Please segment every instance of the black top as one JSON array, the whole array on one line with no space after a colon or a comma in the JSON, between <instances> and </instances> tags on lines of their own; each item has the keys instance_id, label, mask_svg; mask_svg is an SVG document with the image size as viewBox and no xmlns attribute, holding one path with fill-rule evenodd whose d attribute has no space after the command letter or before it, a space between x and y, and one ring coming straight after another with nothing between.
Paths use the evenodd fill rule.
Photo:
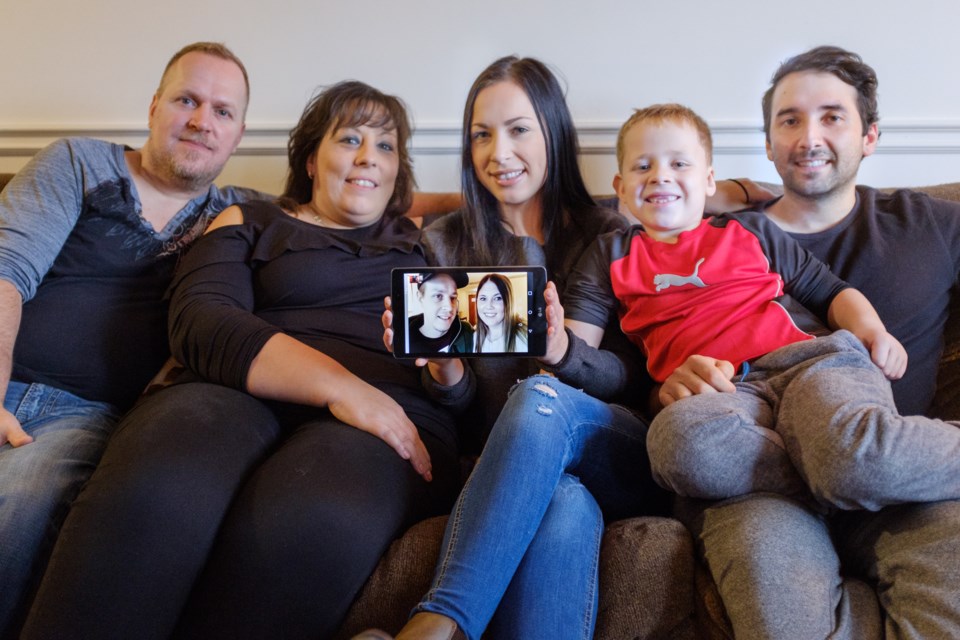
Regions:
<instances>
[{"instance_id":1,"label":"black top","mask_svg":"<svg viewBox=\"0 0 960 640\"><path fill-rule=\"evenodd\" d=\"M473 343L474 329L466 322L457 317L446 332L441 337L433 338L425 336L421 331L424 321L424 313L412 316L408 319L409 329L408 336L410 344L410 352L415 354L439 352L445 348L450 353L471 353L473 349Z\"/></svg>"},{"instance_id":2,"label":"black top","mask_svg":"<svg viewBox=\"0 0 960 640\"><path fill-rule=\"evenodd\" d=\"M848 216L837 225L820 233L806 234L791 234L801 245L827 264L834 273L862 292L874 306L889 332L902 342L908 354L908 366L903 378L892 383L896 404L901 414L912 415L926 412L933 398L938 367L943 347L943 334L952 297L956 292L960 267L960 204L933 198L919 192L900 190L888 195L867 187L857 186L857 203Z\"/></svg>"},{"instance_id":3,"label":"black top","mask_svg":"<svg viewBox=\"0 0 960 640\"><path fill-rule=\"evenodd\" d=\"M76 139L55 143L39 154L4 191L1 253L5 260L16 259L20 268L31 273L39 266L46 270L32 297L26 296L14 351L12 380L55 386L88 400L110 403L121 411L130 407L170 355L166 335L167 302L164 297L181 250L202 233L210 217L231 204L255 194L247 190L212 188L188 203L159 232L141 217L141 204L124 159L124 147L93 140ZM49 266L42 263L51 250L50 243L57 244Z\"/></svg>"},{"instance_id":4,"label":"black top","mask_svg":"<svg viewBox=\"0 0 960 640\"><path fill-rule=\"evenodd\" d=\"M413 422L453 445L453 420L448 412L426 398L418 369L410 362L395 359L383 346L381 318L384 298L390 293L390 272L393 267L417 268L426 264L415 225L407 219L385 220L364 228L345 230L326 229L294 219L272 203L258 201L240 205L244 218L243 224L218 228L200 239L184 258L175 275L170 314L171 351L185 366L212 381L243 390L252 361L272 335L282 332L328 355L359 377L397 400Z\"/></svg>"}]
</instances>

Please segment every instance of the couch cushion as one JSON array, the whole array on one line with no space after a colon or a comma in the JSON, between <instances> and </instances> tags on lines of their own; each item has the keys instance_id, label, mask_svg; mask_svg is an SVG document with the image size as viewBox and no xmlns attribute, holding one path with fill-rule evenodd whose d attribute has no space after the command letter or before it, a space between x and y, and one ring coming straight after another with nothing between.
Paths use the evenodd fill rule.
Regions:
<instances>
[{"instance_id":1,"label":"couch cushion","mask_svg":"<svg viewBox=\"0 0 960 640\"><path fill-rule=\"evenodd\" d=\"M960 386L960 300L955 300L945 330L945 346L939 369L937 383L937 391L930 411L931 415L947 419L960 420L960 395L957 391ZM960 182L925 187L916 189L935 197L960 202Z\"/></svg>"},{"instance_id":2,"label":"couch cushion","mask_svg":"<svg viewBox=\"0 0 960 640\"><path fill-rule=\"evenodd\" d=\"M600 596L596 634L597 639L645 638L668 639L694 639L699 637L695 615L694 551L691 536L680 522L671 518L639 517L611 523L603 538L600 565Z\"/></svg>"},{"instance_id":3,"label":"couch cushion","mask_svg":"<svg viewBox=\"0 0 960 640\"><path fill-rule=\"evenodd\" d=\"M346 640L363 630L373 627L395 634L405 623L411 611L428 589L433 576L434 567L439 556L447 516L437 516L417 523L391 545L353 604L334 640Z\"/></svg>"},{"instance_id":4,"label":"couch cushion","mask_svg":"<svg viewBox=\"0 0 960 640\"><path fill-rule=\"evenodd\" d=\"M600 597L596 639L645 638L686 640L698 637L695 623L693 546L689 533L678 521L667 518L642 517L615 522L608 527L603 539L600 568ZM428 589L439 553L447 517L441 516L418 523L392 544L349 611L335 639L345 640L364 629L375 627L396 634L420 598Z\"/></svg>"},{"instance_id":5,"label":"couch cushion","mask_svg":"<svg viewBox=\"0 0 960 640\"><path fill-rule=\"evenodd\" d=\"M960 420L960 360L960 299L953 304L944 334L945 346L938 372L936 393L931 407L930 414L936 417L953 420Z\"/></svg>"}]
</instances>

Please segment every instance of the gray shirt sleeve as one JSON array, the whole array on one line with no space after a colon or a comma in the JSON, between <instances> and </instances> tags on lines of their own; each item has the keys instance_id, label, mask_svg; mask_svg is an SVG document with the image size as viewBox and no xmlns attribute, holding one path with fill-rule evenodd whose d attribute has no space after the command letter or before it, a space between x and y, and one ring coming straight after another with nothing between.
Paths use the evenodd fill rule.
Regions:
<instances>
[{"instance_id":1,"label":"gray shirt sleeve","mask_svg":"<svg viewBox=\"0 0 960 640\"><path fill-rule=\"evenodd\" d=\"M19 170L0 195L0 278L8 281L16 287L24 301L31 299L40 283L50 268L72 230L81 212L83 196L83 175L77 158L68 140L58 140L42 150L23 168Z\"/></svg>"},{"instance_id":2,"label":"gray shirt sleeve","mask_svg":"<svg viewBox=\"0 0 960 640\"><path fill-rule=\"evenodd\" d=\"M467 361L464 361L464 375L458 382L448 386L441 384L434 379L426 366L422 368L421 382L429 397L439 404L446 407L456 415L465 411L469 406L475 395L477 382L474 373Z\"/></svg>"},{"instance_id":3,"label":"gray shirt sleeve","mask_svg":"<svg viewBox=\"0 0 960 640\"><path fill-rule=\"evenodd\" d=\"M543 367L571 386L580 388L593 397L609 402L621 402L637 409L644 409L652 382L642 366L643 358L638 349L631 344L614 321L606 330L600 348L593 348L573 333L569 328L565 329L570 342L566 355L556 365Z\"/></svg>"}]
</instances>

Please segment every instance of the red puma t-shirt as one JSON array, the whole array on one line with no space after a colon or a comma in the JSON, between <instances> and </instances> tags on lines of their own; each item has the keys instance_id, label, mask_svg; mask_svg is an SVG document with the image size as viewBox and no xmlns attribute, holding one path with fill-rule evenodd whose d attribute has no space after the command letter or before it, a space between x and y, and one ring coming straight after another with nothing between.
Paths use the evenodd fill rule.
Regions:
<instances>
[{"instance_id":1,"label":"red puma t-shirt","mask_svg":"<svg viewBox=\"0 0 960 640\"><path fill-rule=\"evenodd\" d=\"M604 327L611 313L618 313L622 331L647 354L647 369L655 380L662 382L691 355L700 354L731 361L739 369L741 364L786 345L813 337L799 329L781 302L785 292L826 321L828 305L838 293L849 286L762 214L751 212L705 218L697 228L680 234L676 245L653 240L639 226L599 236L572 273L563 302L566 317Z\"/></svg>"}]
</instances>

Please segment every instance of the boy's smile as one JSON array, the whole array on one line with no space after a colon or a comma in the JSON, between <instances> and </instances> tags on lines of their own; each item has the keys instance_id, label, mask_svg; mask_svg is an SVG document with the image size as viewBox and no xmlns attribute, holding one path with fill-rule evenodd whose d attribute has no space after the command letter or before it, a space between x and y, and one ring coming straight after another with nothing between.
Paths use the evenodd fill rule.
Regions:
<instances>
[{"instance_id":1,"label":"boy's smile","mask_svg":"<svg viewBox=\"0 0 960 640\"><path fill-rule=\"evenodd\" d=\"M669 121L649 121L639 122L627 131L624 137L623 165L614 180L614 186L619 197L643 226L647 234L655 240L674 243L680 233L696 228L702 220L706 198L716 191L713 170L696 130L691 124Z\"/></svg>"}]
</instances>

